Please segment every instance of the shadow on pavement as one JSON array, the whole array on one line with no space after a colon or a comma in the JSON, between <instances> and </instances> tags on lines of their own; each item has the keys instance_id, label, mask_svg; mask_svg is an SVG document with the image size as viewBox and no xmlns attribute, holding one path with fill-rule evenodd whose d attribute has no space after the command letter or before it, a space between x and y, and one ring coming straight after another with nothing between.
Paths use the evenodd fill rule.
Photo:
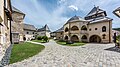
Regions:
<instances>
[{"instance_id":1,"label":"shadow on pavement","mask_svg":"<svg viewBox=\"0 0 120 67\"><path fill-rule=\"evenodd\" d=\"M111 47L106 49L104 49L110 51L119 52L120 54L120 48L116 47Z\"/></svg>"}]
</instances>

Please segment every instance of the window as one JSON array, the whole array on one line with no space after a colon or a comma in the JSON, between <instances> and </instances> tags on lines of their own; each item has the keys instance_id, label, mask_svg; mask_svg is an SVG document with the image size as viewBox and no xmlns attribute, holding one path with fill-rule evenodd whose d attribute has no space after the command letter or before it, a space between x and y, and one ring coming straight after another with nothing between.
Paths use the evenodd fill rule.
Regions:
<instances>
[{"instance_id":1,"label":"window","mask_svg":"<svg viewBox=\"0 0 120 67\"><path fill-rule=\"evenodd\" d=\"M29 34L29 32L26 33Z\"/></svg>"},{"instance_id":2,"label":"window","mask_svg":"<svg viewBox=\"0 0 120 67\"><path fill-rule=\"evenodd\" d=\"M33 33L34 35L34 32Z\"/></svg>"},{"instance_id":3,"label":"window","mask_svg":"<svg viewBox=\"0 0 120 67\"><path fill-rule=\"evenodd\" d=\"M87 39L87 36L85 35L83 35L81 39Z\"/></svg>"},{"instance_id":4,"label":"window","mask_svg":"<svg viewBox=\"0 0 120 67\"><path fill-rule=\"evenodd\" d=\"M91 29L88 30L91 31Z\"/></svg>"},{"instance_id":5,"label":"window","mask_svg":"<svg viewBox=\"0 0 120 67\"><path fill-rule=\"evenodd\" d=\"M105 34L102 35L104 40L105 38L106 40L106 35Z\"/></svg>"},{"instance_id":6,"label":"window","mask_svg":"<svg viewBox=\"0 0 120 67\"><path fill-rule=\"evenodd\" d=\"M106 26L103 26L102 28L102 32L106 32Z\"/></svg>"},{"instance_id":7,"label":"window","mask_svg":"<svg viewBox=\"0 0 120 67\"><path fill-rule=\"evenodd\" d=\"M65 32L68 32L70 30L67 28L65 28Z\"/></svg>"},{"instance_id":8,"label":"window","mask_svg":"<svg viewBox=\"0 0 120 67\"><path fill-rule=\"evenodd\" d=\"M86 30L87 32L87 27L85 25L81 27L81 30Z\"/></svg>"},{"instance_id":9,"label":"window","mask_svg":"<svg viewBox=\"0 0 120 67\"><path fill-rule=\"evenodd\" d=\"M97 28L94 29L97 30Z\"/></svg>"},{"instance_id":10,"label":"window","mask_svg":"<svg viewBox=\"0 0 120 67\"><path fill-rule=\"evenodd\" d=\"M80 29L76 26L74 26L70 29L73 31L79 30Z\"/></svg>"},{"instance_id":11,"label":"window","mask_svg":"<svg viewBox=\"0 0 120 67\"><path fill-rule=\"evenodd\" d=\"M4 0L4 7L6 7L6 0Z\"/></svg>"}]
</instances>

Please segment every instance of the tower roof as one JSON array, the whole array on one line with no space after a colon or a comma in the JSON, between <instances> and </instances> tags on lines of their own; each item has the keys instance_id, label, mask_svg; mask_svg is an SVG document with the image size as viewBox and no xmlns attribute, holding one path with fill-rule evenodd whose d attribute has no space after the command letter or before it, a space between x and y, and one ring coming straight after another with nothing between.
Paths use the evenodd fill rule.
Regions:
<instances>
[{"instance_id":1,"label":"tower roof","mask_svg":"<svg viewBox=\"0 0 120 67\"><path fill-rule=\"evenodd\" d=\"M25 23L23 28L26 30L29 30L36 31L36 29L34 25L26 24Z\"/></svg>"},{"instance_id":2,"label":"tower roof","mask_svg":"<svg viewBox=\"0 0 120 67\"><path fill-rule=\"evenodd\" d=\"M120 7L119 7L113 11L114 14L120 18Z\"/></svg>"},{"instance_id":3,"label":"tower roof","mask_svg":"<svg viewBox=\"0 0 120 67\"><path fill-rule=\"evenodd\" d=\"M12 12L17 12L25 15L23 12L16 8L17 7L12 6Z\"/></svg>"},{"instance_id":4,"label":"tower roof","mask_svg":"<svg viewBox=\"0 0 120 67\"><path fill-rule=\"evenodd\" d=\"M85 20L79 16L75 16L77 15L74 16L68 20L66 24L71 22L80 21L87 21Z\"/></svg>"},{"instance_id":5,"label":"tower roof","mask_svg":"<svg viewBox=\"0 0 120 67\"><path fill-rule=\"evenodd\" d=\"M98 6L96 8L96 5L86 16L86 17L89 16L93 15L97 13L106 12L98 7L100 6Z\"/></svg>"},{"instance_id":6,"label":"tower roof","mask_svg":"<svg viewBox=\"0 0 120 67\"><path fill-rule=\"evenodd\" d=\"M75 16L77 15L74 16L68 20L68 22L77 21L86 21L84 19L79 16Z\"/></svg>"},{"instance_id":7,"label":"tower roof","mask_svg":"<svg viewBox=\"0 0 120 67\"><path fill-rule=\"evenodd\" d=\"M37 30L39 32L43 31L47 31L50 32L50 30L47 24L44 26L44 27Z\"/></svg>"}]
</instances>

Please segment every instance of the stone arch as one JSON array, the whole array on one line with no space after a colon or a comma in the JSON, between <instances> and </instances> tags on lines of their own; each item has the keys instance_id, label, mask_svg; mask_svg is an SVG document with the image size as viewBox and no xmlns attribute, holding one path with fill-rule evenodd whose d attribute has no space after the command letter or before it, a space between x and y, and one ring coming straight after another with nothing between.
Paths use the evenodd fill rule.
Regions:
<instances>
[{"instance_id":1,"label":"stone arch","mask_svg":"<svg viewBox=\"0 0 120 67\"><path fill-rule=\"evenodd\" d=\"M68 41L69 37L67 36L65 36L64 40L65 38L65 41Z\"/></svg>"},{"instance_id":2,"label":"stone arch","mask_svg":"<svg viewBox=\"0 0 120 67\"><path fill-rule=\"evenodd\" d=\"M68 32L69 30L67 26L65 29L65 32Z\"/></svg>"},{"instance_id":3,"label":"stone arch","mask_svg":"<svg viewBox=\"0 0 120 67\"><path fill-rule=\"evenodd\" d=\"M79 40L78 36L77 35L73 35L71 38L72 41L74 42L78 42Z\"/></svg>"},{"instance_id":4,"label":"stone arch","mask_svg":"<svg viewBox=\"0 0 120 67\"><path fill-rule=\"evenodd\" d=\"M87 37L88 36L84 35L81 37L81 41L86 42L87 42Z\"/></svg>"},{"instance_id":5,"label":"stone arch","mask_svg":"<svg viewBox=\"0 0 120 67\"><path fill-rule=\"evenodd\" d=\"M87 32L87 28L84 24L81 28L81 30L86 30Z\"/></svg>"},{"instance_id":6,"label":"stone arch","mask_svg":"<svg viewBox=\"0 0 120 67\"><path fill-rule=\"evenodd\" d=\"M92 35L91 37L90 35L89 42L97 43L100 43L101 41L101 40L100 36L96 35Z\"/></svg>"},{"instance_id":7,"label":"stone arch","mask_svg":"<svg viewBox=\"0 0 120 67\"><path fill-rule=\"evenodd\" d=\"M79 30L80 29L76 26L74 26L70 29L73 31Z\"/></svg>"},{"instance_id":8,"label":"stone arch","mask_svg":"<svg viewBox=\"0 0 120 67\"><path fill-rule=\"evenodd\" d=\"M106 26L103 26L102 28L102 32L106 32Z\"/></svg>"}]
</instances>

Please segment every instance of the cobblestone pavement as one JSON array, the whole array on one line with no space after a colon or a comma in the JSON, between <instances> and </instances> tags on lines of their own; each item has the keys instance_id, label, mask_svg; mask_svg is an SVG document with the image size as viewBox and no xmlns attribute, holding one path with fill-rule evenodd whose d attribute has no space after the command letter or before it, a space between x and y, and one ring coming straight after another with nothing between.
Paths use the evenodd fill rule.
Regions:
<instances>
[{"instance_id":1,"label":"cobblestone pavement","mask_svg":"<svg viewBox=\"0 0 120 67\"><path fill-rule=\"evenodd\" d=\"M21 62L19 62L12 64L8 66L5 67L120 67L120 51L116 52L115 50L114 52L114 44L96 44L90 43L83 46L71 46L73 47L68 46L64 46L56 44L55 42L51 40L49 43L46 43L44 44L46 48L41 52L37 55L35 55L35 56Z\"/></svg>"}]
</instances>

